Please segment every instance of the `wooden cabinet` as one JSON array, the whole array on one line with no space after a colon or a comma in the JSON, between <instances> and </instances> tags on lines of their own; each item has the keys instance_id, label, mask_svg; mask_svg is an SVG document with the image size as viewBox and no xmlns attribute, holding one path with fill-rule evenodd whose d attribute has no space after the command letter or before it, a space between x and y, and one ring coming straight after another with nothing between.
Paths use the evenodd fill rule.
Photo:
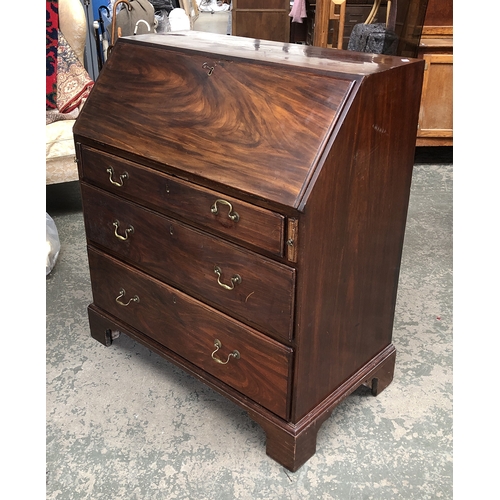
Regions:
<instances>
[{"instance_id":1,"label":"wooden cabinet","mask_svg":"<svg viewBox=\"0 0 500 500\"><path fill-rule=\"evenodd\" d=\"M237 36L276 41L289 42L290 38L290 4L289 0L232 0L232 35Z\"/></svg>"},{"instance_id":2,"label":"wooden cabinet","mask_svg":"<svg viewBox=\"0 0 500 500\"><path fill-rule=\"evenodd\" d=\"M331 47L336 39L338 31L338 24L330 19L330 0L307 0L308 10L308 33L307 44L323 47ZM354 26L357 24L365 22L373 7L373 1L363 0L346 0L346 6L344 24L342 49L347 50L350 35ZM386 14L386 0L383 0L378 11L373 21L374 23L385 22Z\"/></svg>"},{"instance_id":3,"label":"wooden cabinet","mask_svg":"<svg viewBox=\"0 0 500 500\"><path fill-rule=\"evenodd\" d=\"M421 107L418 127L417 146L453 146L453 23L452 0L429 0L419 50L419 57L425 61L425 68Z\"/></svg>"},{"instance_id":4,"label":"wooden cabinet","mask_svg":"<svg viewBox=\"0 0 500 500\"><path fill-rule=\"evenodd\" d=\"M428 0L398 0L397 4L396 31L399 41L397 54L404 57L417 57L420 38ZM308 0L308 26L306 43L322 47L331 46L338 29L337 23L330 19L330 0ZM343 49L347 49L350 35L355 25L365 22L371 12L374 5L374 0L346 0L345 20L343 34ZM372 21L374 23L386 23L387 1L381 0L379 7Z\"/></svg>"},{"instance_id":5,"label":"wooden cabinet","mask_svg":"<svg viewBox=\"0 0 500 500\"><path fill-rule=\"evenodd\" d=\"M204 33L188 32L182 34L144 35L119 39L74 127L93 296L88 308L91 336L110 347L118 332L131 336L241 406L266 431L268 455L291 470L296 470L315 453L318 428L338 404L361 385L368 385L375 396L392 381L396 353L391 338L399 270L412 172L424 61L363 54L272 42Z\"/></svg>"}]
</instances>

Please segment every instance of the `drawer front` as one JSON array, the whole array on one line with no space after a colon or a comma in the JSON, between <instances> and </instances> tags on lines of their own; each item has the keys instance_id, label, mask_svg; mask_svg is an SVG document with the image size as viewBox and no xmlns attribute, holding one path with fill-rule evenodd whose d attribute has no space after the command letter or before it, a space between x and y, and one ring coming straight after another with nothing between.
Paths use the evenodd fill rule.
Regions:
<instances>
[{"instance_id":1,"label":"drawer front","mask_svg":"<svg viewBox=\"0 0 500 500\"><path fill-rule=\"evenodd\" d=\"M163 213L174 213L185 219L229 237L250 244L279 256L283 256L284 248L284 217L280 214L249 204L223 194L203 188L123 159L82 146L80 156L84 180L123 197L138 202Z\"/></svg>"},{"instance_id":2,"label":"drawer front","mask_svg":"<svg viewBox=\"0 0 500 500\"><path fill-rule=\"evenodd\" d=\"M286 341L291 340L293 322L295 279L295 269L266 258L167 217L111 195L99 189L82 183L82 192L86 231L89 241L107 249L117 256L180 289L273 336Z\"/></svg>"},{"instance_id":3,"label":"drawer front","mask_svg":"<svg viewBox=\"0 0 500 500\"><path fill-rule=\"evenodd\" d=\"M290 372L293 350L269 338L204 304L133 268L89 247L88 251L94 304L105 311L132 326L281 417L287 419Z\"/></svg>"}]
</instances>

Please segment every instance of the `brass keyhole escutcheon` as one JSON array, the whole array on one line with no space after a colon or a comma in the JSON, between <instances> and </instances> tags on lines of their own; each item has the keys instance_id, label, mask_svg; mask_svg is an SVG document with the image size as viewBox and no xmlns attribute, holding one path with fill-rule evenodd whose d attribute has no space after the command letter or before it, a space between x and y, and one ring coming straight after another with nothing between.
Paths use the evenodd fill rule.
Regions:
<instances>
[{"instance_id":1,"label":"brass keyhole escutcheon","mask_svg":"<svg viewBox=\"0 0 500 500\"><path fill-rule=\"evenodd\" d=\"M210 66L207 62L205 62L202 64L202 68L208 70L207 73L208 76L211 76L213 73L215 68L214 66Z\"/></svg>"}]
</instances>

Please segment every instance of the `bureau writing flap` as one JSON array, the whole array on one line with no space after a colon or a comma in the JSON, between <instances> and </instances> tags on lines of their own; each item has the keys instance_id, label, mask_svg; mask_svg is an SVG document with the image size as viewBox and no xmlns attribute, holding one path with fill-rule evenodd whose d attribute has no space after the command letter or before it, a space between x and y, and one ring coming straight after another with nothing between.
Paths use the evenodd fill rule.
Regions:
<instances>
[{"instance_id":1,"label":"bureau writing flap","mask_svg":"<svg viewBox=\"0 0 500 500\"><path fill-rule=\"evenodd\" d=\"M169 35L158 35L120 39L99 77L74 129L75 136L87 138L218 183L229 184L236 189L286 205L296 206L298 197L310 176L352 85L352 78L343 78L280 64L268 64L235 56L230 44L225 55L223 43L218 53L213 51L213 39L206 52L199 35L191 50L168 46ZM287 57L282 44L276 43L272 48Z\"/></svg>"}]
</instances>

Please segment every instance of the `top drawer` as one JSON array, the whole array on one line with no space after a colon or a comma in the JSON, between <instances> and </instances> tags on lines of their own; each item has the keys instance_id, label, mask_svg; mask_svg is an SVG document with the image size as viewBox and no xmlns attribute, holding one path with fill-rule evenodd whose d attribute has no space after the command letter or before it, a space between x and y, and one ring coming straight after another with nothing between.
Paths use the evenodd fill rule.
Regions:
<instances>
[{"instance_id":1,"label":"top drawer","mask_svg":"<svg viewBox=\"0 0 500 500\"><path fill-rule=\"evenodd\" d=\"M284 248L284 216L208 189L200 187L174 177L117 157L81 145L79 158L83 180L126 198L168 214L174 213L185 219L203 227L228 236L233 239L245 242L278 256L283 256Z\"/></svg>"}]
</instances>

